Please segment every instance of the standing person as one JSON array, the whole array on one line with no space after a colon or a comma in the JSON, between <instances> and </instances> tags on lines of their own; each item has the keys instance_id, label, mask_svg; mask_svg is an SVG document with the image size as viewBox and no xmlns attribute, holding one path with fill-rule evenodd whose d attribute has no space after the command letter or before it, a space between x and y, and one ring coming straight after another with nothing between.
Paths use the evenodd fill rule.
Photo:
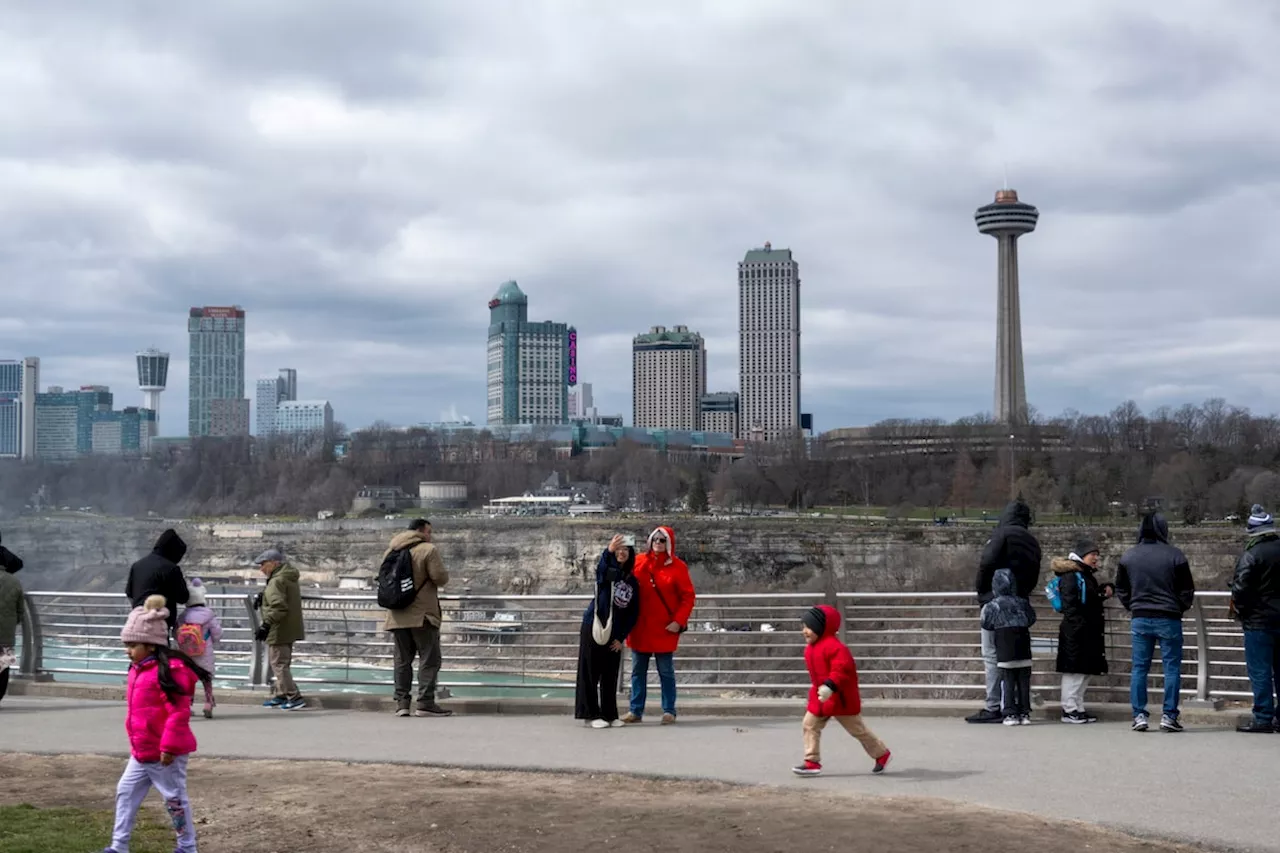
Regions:
<instances>
[{"instance_id":1,"label":"standing person","mask_svg":"<svg viewBox=\"0 0 1280 853\"><path fill-rule=\"evenodd\" d=\"M803 726L805 760L793 769L794 774L805 777L820 775L822 771L820 748L821 733L830 720L834 719L859 742L874 762L872 773L882 773L892 757L890 751L862 720L860 695L856 664L848 647L838 638L842 618L835 608L825 605L810 608L802 617L802 632L806 643L805 660L811 683Z\"/></svg>"},{"instance_id":2,"label":"standing person","mask_svg":"<svg viewBox=\"0 0 1280 853\"><path fill-rule=\"evenodd\" d=\"M175 643L178 649L188 656L211 677L204 680L204 696L203 717L212 718L215 705L212 676L215 672L215 649L222 636L222 626L219 618L206 603L206 590L200 578L194 578L189 585L189 600L180 618Z\"/></svg>"},{"instance_id":3,"label":"standing person","mask_svg":"<svg viewBox=\"0 0 1280 853\"><path fill-rule=\"evenodd\" d=\"M198 748L190 726L190 710L197 681L208 676L182 652L168 648L168 619L162 595L153 595L132 611L120 636L131 662L128 675L126 730L130 743L130 758L117 786L115 820L111 845L102 853L127 853L138 811L153 785L161 795L177 838L175 853L196 853L195 824L187 791L188 756Z\"/></svg>"},{"instance_id":4,"label":"standing person","mask_svg":"<svg viewBox=\"0 0 1280 853\"><path fill-rule=\"evenodd\" d=\"M998 569L1007 568L1012 572L1016 587L1011 594L1027 600L1039 581L1042 557L1041 544L1030 531L1033 512L1023 500L1017 499L1008 504L982 554L975 584L979 602L983 606L993 598L992 586L994 575ZM993 632L983 629L981 636L981 650L984 663L986 696L984 708L965 719L970 723L999 723L1003 721L1001 688L1002 682Z\"/></svg>"},{"instance_id":5,"label":"standing person","mask_svg":"<svg viewBox=\"0 0 1280 853\"><path fill-rule=\"evenodd\" d=\"M275 677L275 695L263 705L288 711L304 709L306 704L291 674L293 645L305 638L298 570L287 564L283 553L273 548L261 553L254 562L268 579L263 594L261 608L262 622L255 636L256 640L267 642L271 669Z\"/></svg>"},{"instance_id":6,"label":"standing person","mask_svg":"<svg viewBox=\"0 0 1280 853\"><path fill-rule=\"evenodd\" d=\"M1034 625L1037 617L1028 600L1015 594L1017 588L1013 572L1008 569L1000 569L995 573L992 584L993 598L983 606L981 613L982 628L993 633L997 654L997 663L1002 675L1002 721L1005 726L1030 725L1032 658L1030 627Z\"/></svg>"},{"instance_id":7,"label":"standing person","mask_svg":"<svg viewBox=\"0 0 1280 853\"><path fill-rule=\"evenodd\" d=\"M1244 630L1246 664L1254 698L1252 719L1236 730L1247 733L1280 733L1280 713L1276 695L1280 682L1280 539L1272 516L1259 505L1254 505L1247 526L1248 535L1245 550L1238 561L1231 588L1233 605Z\"/></svg>"},{"instance_id":8,"label":"standing person","mask_svg":"<svg viewBox=\"0 0 1280 853\"><path fill-rule=\"evenodd\" d=\"M407 529L393 537L383 557L384 564L395 553L407 550L412 560L412 573L416 595L411 604L403 609L386 610L384 629L391 633L394 645L394 671L396 716L408 717L413 685L413 667L415 654L419 660L418 681L418 696L414 715L420 717L449 717L454 712L439 705L436 698L438 678L442 663L440 630L442 615L438 593L450 581L440 550L432 542L432 526L428 520L419 518L412 521Z\"/></svg>"},{"instance_id":9,"label":"standing person","mask_svg":"<svg viewBox=\"0 0 1280 853\"><path fill-rule=\"evenodd\" d=\"M9 684L12 667L17 664L16 651L16 631L22 624L25 608L23 587L15 576L24 564L22 560L0 544L0 702L5 698ZM24 637L24 643L30 643L29 638Z\"/></svg>"},{"instance_id":10,"label":"standing person","mask_svg":"<svg viewBox=\"0 0 1280 853\"><path fill-rule=\"evenodd\" d=\"M670 527L660 526L649 535L647 552L636 557L635 571L640 600L637 624L626 640L632 651L630 710L623 718L624 723L640 723L643 718L647 696L647 678L650 658L655 659L660 683L663 725L675 724L677 691L675 679L674 654L678 648L680 634L686 631L695 602L696 595L686 563L677 557L674 531Z\"/></svg>"},{"instance_id":11,"label":"standing person","mask_svg":"<svg viewBox=\"0 0 1280 853\"><path fill-rule=\"evenodd\" d=\"M624 643L636 623L639 610L638 587L634 571L634 536L629 541L620 535L615 535L599 559L595 575L595 594L584 613L581 627L575 701L575 719L582 720L594 728L621 726L617 706L618 677Z\"/></svg>"},{"instance_id":12,"label":"standing person","mask_svg":"<svg viewBox=\"0 0 1280 853\"><path fill-rule=\"evenodd\" d=\"M1148 700L1148 676L1157 640L1161 647L1164 679L1163 712L1159 728L1168 732L1181 732L1183 728L1179 721L1181 670L1183 647L1182 616L1194 603L1195 586L1187 558L1179 549L1169 544L1168 525L1162 514L1150 511L1141 521L1138 544L1123 555L1117 569L1116 591L1122 605L1131 613L1132 648L1131 701L1133 716L1132 731L1143 732L1149 729Z\"/></svg>"},{"instance_id":13,"label":"standing person","mask_svg":"<svg viewBox=\"0 0 1280 853\"><path fill-rule=\"evenodd\" d=\"M1058 599L1062 620L1060 624L1056 666L1057 672L1062 674L1061 687L1062 723L1085 724L1097 722L1097 718L1085 710L1084 697L1091 677L1107 674L1104 601L1113 594L1113 586L1099 583L1095 574L1100 561L1100 549L1091 539L1081 539L1067 559L1054 559L1051 566L1056 576Z\"/></svg>"},{"instance_id":14,"label":"standing person","mask_svg":"<svg viewBox=\"0 0 1280 853\"><path fill-rule=\"evenodd\" d=\"M174 529L166 529L158 538L151 552L131 566L126 585L125 593L133 607L141 606L150 595L158 594L164 597L169 615L168 627L171 632L176 628L177 606L188 602L188 588L179 564L187 551L187 545Z\"/></svg>"}]
</instances>

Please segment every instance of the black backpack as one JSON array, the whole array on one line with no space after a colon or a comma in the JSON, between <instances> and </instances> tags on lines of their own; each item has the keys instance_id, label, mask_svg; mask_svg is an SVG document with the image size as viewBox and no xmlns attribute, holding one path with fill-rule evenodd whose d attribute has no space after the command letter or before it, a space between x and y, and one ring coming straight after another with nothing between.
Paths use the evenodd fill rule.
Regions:
<instances>
[{"instance_id":1,"label":"black backpack","mask_svg":"<svg viewBox=\"0 0 1280 853\"><path fill-rule=\"evenodd\" d=\"M378 572L377 589L377 602L379 606L391 610L402 610L412 605L416 599L418 591L414 580L413 569L412 546L390 551L383 560Z\"/></svg>"}]
</instances>

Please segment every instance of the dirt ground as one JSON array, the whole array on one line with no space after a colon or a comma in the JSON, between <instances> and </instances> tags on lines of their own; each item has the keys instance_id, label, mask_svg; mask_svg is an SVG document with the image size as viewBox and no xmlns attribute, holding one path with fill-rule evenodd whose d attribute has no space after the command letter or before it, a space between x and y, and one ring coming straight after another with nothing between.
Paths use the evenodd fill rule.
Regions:
<instances>
[{"instance_id":1,"label":"dirt ground","mask_svg":"<svg viewBox=\"0 0 1280 853\"><path fill-rule=\"evenodd\" d=\"M861 797L706 783L659 781L607 775L488 772L326 762L239 761L195 758L190 769L190 791L202 853L372 853L414 851L425 853L563 853L598 850L660 850L666 853L771 853L953 851L1034 850L1038 853L1076 853L1090 849L1121 853L1190 851L1187 847L1143 841L1091 826L922 799ZM0 754L0 803L109 809L123 760L93 756L39 756ZM157 797L146 804L163 818Z\"/></svg>"}]
</instances>

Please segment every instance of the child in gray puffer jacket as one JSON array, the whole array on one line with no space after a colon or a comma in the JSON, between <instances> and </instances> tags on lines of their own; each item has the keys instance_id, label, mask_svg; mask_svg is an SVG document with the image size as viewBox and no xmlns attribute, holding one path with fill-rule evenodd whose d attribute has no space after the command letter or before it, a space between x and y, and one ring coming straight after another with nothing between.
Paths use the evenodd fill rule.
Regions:
<instances>
[{"instance_id":1,"label":"child in gray puffer jacket","mask_svg":"<svg viewBox=\"0 0 1280 853\"><path fill-rule=\"evenodd\" d=\"M1013 572L1004 568L995 571L992 584L994 598L983 606L981 613L982 628L994 632L998 666L1001 671L1003 692L1002 707L1004 725L1030 725L1032 658L1030 628L1036 621L1036 615L1028 600L1017 596Z\"/></svg>"}]
</instances>

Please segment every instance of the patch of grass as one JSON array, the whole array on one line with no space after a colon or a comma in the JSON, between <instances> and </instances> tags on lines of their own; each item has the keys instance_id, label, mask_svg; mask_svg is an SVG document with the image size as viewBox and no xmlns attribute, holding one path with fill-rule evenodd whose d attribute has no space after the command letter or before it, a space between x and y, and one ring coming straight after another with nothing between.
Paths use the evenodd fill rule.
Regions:
<instances>
[{"instance_id":1,"label":"patch of grass","mask_svg":"<svg viewBox=\"0 0 1280 853\"><path fill-rule=\"evenodd\" d=\"M104 849L110 843L114 812L66 808L39 809L27 804L0 806L0 853L87 853ZM132 853L169 853L173 846L173 831L143 808L139 815L130 846Z\"/></svg>"}]
</instances>

